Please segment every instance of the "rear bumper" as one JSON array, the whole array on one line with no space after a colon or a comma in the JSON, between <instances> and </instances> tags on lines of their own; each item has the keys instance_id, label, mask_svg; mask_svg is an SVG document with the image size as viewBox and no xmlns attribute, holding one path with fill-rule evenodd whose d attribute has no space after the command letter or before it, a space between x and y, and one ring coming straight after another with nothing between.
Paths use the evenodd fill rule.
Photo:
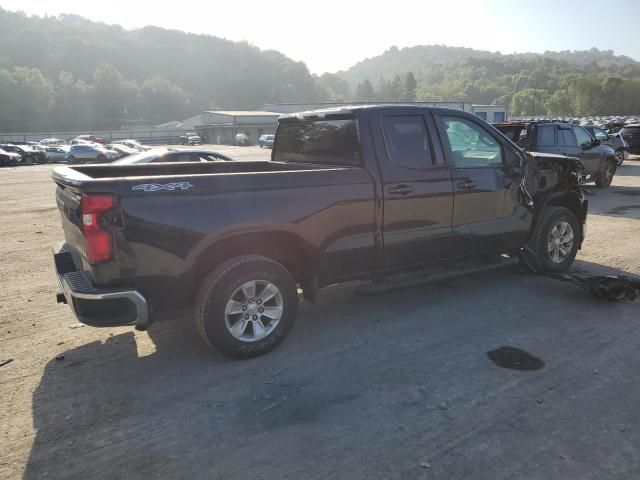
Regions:
<instances>
[{"instance_id":1,"label":"rear bumper","mask_svg":"<svg viewBox=\"0 0 640 480\"><path fill-rule=\"evenodd\" d=\"M94 286L89 273L76 267L71 253L65 244L61 243L52 248L58 281L62 292L57 295L57 303L67 303L71 308L74 314L81 323L97 327L134 326L139 330L146 330L150 324L149 307L145 298L138 290L113 288L99 288Z\"/></svg>"}]
</instances>

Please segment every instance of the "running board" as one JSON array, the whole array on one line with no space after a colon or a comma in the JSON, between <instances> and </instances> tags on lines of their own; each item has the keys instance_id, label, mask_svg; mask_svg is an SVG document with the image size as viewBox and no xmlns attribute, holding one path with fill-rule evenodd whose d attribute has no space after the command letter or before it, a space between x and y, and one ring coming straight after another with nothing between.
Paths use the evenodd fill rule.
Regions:
<instances>
[{"instance_id":1,"label":"running board","mask_svg":"<svg viewBox=\"0 0 640 480\"><path fill-rule=\"evenodd\" d=\"M452 278L463 275L494 270L499 268L503 268L517 266L519 263L519 257L515 255L511 257L505 257L498 261L490 263L474 263L466 266L452 267L436 271L432 270L422 271L385 277L377 281L364 283L356 286L354 290L355 295L366 296L376 295L419 286L432 282Z\"/></svg>"}]
</instances>

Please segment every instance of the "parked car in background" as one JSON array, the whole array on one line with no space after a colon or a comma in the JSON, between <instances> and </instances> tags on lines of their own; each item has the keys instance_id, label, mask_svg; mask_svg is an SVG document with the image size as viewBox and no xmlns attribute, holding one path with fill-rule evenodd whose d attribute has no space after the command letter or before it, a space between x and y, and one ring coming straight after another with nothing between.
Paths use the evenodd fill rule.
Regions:
<instances>
[{"instance_id":1,"label":"parked car in background","mask_svg":"<svg viewBox=\"0 0 640 480\"><path fill-rule=\"evenodd\" d=\"M609 134L602 128L591 125L584 125L583 127L590 133L592 137L600 141L601 144L610 146L614 151L619 165L621 165L628 155L627 151L628 145L619 132L617 133Z\"/></svg>"},{"instance_id":2,"label":"parked car in background","mask_svg":"<svg viewBox=\"0 0 640 480\"><path fill-rule=\"evenodd\" d=\"M66 156L69 152L71 147L67 145L51 145L45 147L45 151L48 157L49 163L55 163L66 162Z\"/></svg>"},{"instance_id":3,"label":"parked car in background","mask_svg":"<svg viewBox=\"0 0 640 480\"><path fill-rule=\"evenodd\" d=\"M261 147L272 148L274 143L275 135L271 134L264 134L259 137L259 146Z\"/></svg>"},{"instance_id":4,"label":"parked car in background","mask_svg":"<svg viewBox=\"0 0 640 480\"><path fill-rule=\"evenodd\" d=\"M116 151L119 155L118 159L119 158L123 158L140 152L140 150L128 147L129 146L119 143L106 144L106 148Z\"/></svg>"},{"instance_id":5,"label":"parked car in background","mask_svg":"<svg viewBox=\"0 0 640 480\"><path fill-rule=\"evenodd\" d=\"M113 164L125 165L128 164L137 164L166 162L200 162L223 161L232 161L233 159L217 152L206 150L161 148L157 148L151 150L139 153L113 162Z\"/></svg>"},{"instance_id":6,"label":"parked car in background","mask_svg":"<svg viewBox=\"0 0 640 480\"><path fill-rule=\"evenodd\" d=\"M71 141L72 144L80 142L76 142L80 140L93 142L101 144L105 144L106 140L103 138L97 137L94 135L80 135Z\"/></svg>"},{"instance_id":7,"label":"parked car in background","mask_svg":"<svg viewBox=\"0 0 640 480\"><path fill-rule=\"evenodd\" d=\"M49 160L45 152L39 149L35 149L29 145L25 145L5 144L0 146L0 148L8 152L13 152L19 154L22 158L22 164L29 165L40 163L45 163Z\"/></svg>"},{"instance_id":8,"label":"parked car in background","mask_svg":"<svg viewBox=\"0 0 640 480\"><path fill-rule=\"evenodd\" d=\"M600 140L593 138L589 132L582 126L568 123L543 121L535 122L508 121L495 124L496 128L527 151L532 152L548 153L578 158L584 166L584 173L591 176L597 187L604 188L610 185L614 176L618 162L614 150L606 145L601 145Z\"/></svg>"},{"instance_id":9,"label":"parked car in background","mask_svg":"<svg viewBox=\"0 0 640 480\"><path fill-rule=\"evenodd\" d=\"M42 146L63 145L67 145L67 143L65 140L57 138L48 138L40 140L38 143Z\"/></svg>"},{"instance_id":10,"label":"parked car in background","mask_svg":"<svg viewBox=\"0 0 640 480\"><path fill-rule=\"evenodd\" d=\"M198 135L194 133L186 133L186 134L179 137L179 140L182 145L200 145L202 142L202 138Z\"/></svg>"},{"instance_id":11,"label":"parked car in background","mask_svg":"<svg viewBox=\"0 0 640 480\"><path fill-rule=\"evenodd\" d=\"M121 140L117 142L117 143L125 145L130 148L135 149L139 151L146 151L151 149L152 147L148 145L141 144L139 141L132 139L124 139L126 140Z\"/></svg>"},{"instance_id":12,"label":"parked car in background","mask_svg":"<svg viewBox=\"0 0 640 480\"><path fill-rule=\"evenodd\" d=\"M235 135L235 141L237 146L248 146L249 144L249 139L247 135L243 133L239 133Z\"/></svg>"},{"instance_id":13,"label":"parked car in background","mask_svg":"<svg viewBox=\"0 0 640 480\"><path fill-rule=\"evenodd\" d=\"M116 151L108 149L103 146L99 146L96 144L76 144L71 146L71 147L65 158L69 164L86 163L106 163L118 159L120 155Z\"/></svg>"},{"instance_id":14,"label":"parked car in background","mask_svg":"<svg viewBox=\"0 0 640 480\"><path fill-rule=\"evenodd\" d=\"M628 152L636 155L640 154L640 125L625 125L620 131L620 133L628 145Z\"/></svg>"},{"instance_id":15,"label":"parked car in background","mask_svg":"<svg viewBox=\"0 0 640 480\"><path fill-rule=\"evenodd\" d=\"M20 154L2 149L0 147L0 166L14 166L18 165L22 163L22 158Z\"/></svg>"}]
</instances>

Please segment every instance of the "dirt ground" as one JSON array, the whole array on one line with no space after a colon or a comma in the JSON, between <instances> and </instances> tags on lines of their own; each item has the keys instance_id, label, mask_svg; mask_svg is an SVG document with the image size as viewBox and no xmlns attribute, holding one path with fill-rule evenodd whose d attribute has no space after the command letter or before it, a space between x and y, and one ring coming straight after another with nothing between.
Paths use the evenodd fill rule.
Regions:
<instances>
[{"instance_id":1,"label":"dirt ground","mask_svg":"<svg viewBox=\"0 0 640 480\"><path fill-rule=\"evenodd\" d=\"M0 169L0 211L2 231L0 274L0 359L14 359L0 368L0 478L211 479L467 479L640 479L640 303L604 303L572 286L513 270L484 273L373 297L354 297L350 285L323 290L316 306L303 304L291 336L268 356L246 361L231 361L204 347L188 314L153 326L150 330L78 328L68 306L55 304L56 285L49 246L62 238L49 165ZM591 188L587 240L573 269L583 271L621 271L640 274L640 161L627 161L619 170L609 190ZM500 369L487 358L488 350L514 345L542 359L545 367L531 372ZM237 157L268 156L266 149L225 147L220 149Z\"/></svg>"}]
</instances>

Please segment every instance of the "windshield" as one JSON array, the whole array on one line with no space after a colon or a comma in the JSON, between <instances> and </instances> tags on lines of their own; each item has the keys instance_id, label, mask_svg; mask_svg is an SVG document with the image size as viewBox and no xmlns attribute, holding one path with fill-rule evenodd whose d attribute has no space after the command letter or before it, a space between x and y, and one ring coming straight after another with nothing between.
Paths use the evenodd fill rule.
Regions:
<instances>
[{"instance_id":1,"label":"windshield","mask_svg":"<svg viewBox=\"0 0 640 480\"><path fill-rule=\"evenodd\" d=\"M323 164L357 166L361 163L360 151L357 126L354 118L345 119L306 121L284 121L279 126L275 141L273 161L290 162L319 163Z\"/></svg>"}]
</instances>

